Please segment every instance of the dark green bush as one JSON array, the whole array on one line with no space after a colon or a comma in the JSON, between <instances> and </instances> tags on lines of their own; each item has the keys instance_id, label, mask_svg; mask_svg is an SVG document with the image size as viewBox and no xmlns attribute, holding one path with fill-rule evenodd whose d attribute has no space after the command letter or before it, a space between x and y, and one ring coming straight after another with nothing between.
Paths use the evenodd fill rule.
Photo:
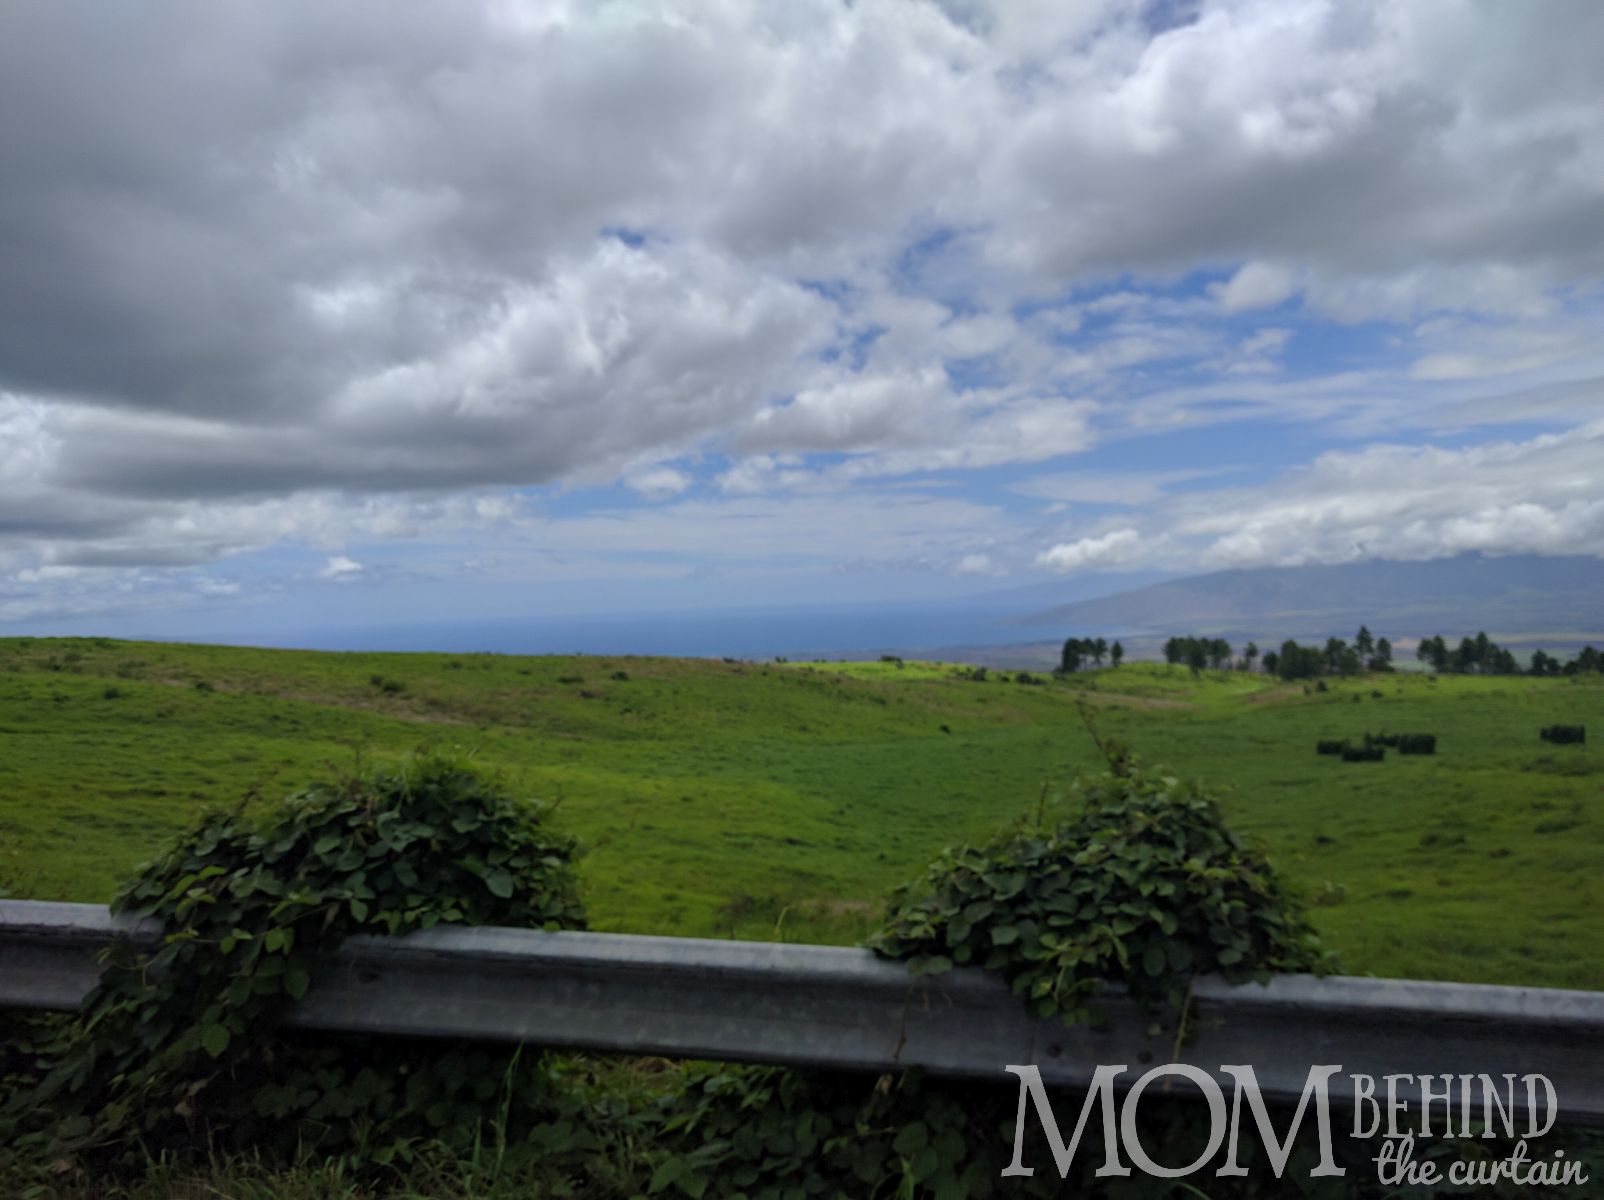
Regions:
<instances>
[{"instance_id":1,"label":"dark green bush","mask_svg":"<svg viewBox=\"0 0 1604 1200\"><path fill-rule=\"evenodd\" d=\"M1346 740L1336 739L1322 739L1317 742L1317 754L1332 756L1340 755L1348 744Z\"/></svg>"},{"instance_id":2,"label":"dark green bush","mask_svg":"<svg viewBox=\"0 0 1604 1200\"><path fill-rule=\"evenodd\" d=\"M544 1093L538 1071L510 1072L510 1052L428 1043L381 1045L363 1038L319 1039L278 1029L287 1008L305 992L316 964L351 933L396 934L445 922L557 929L584 925L572 868L574 843L549 828L539 805L515 801L453 761L426 758L409 766L310 789L263 814L240 810L209 815L119 893L113 911L162 921L167 937L153 949L114 946L104 975L50 1054L43 1079L20 1099L21 1124L11 1129L50 1154L104 1163L132 1151L190 1157L218 1147L339 1154L357 1163L390 1161L424 1138L469 1150L497 1096L507 1111L533 1113Z\"/></svg>"},{"instance_id":3,"label":"dark green bush","mask_svg":"<svg viewBox=\"0 0 1604 1200\"><path fill-rule=\"evenodd\" d=\"M1579 725L1555 725L1544 727L1540 730L1540 738L1555 744L1580 744L1585 743L1585 726Z\"/></svg>"},{"instance_id":4,"label":"dark green bush","mask_svg":"<svg viewBox=\"0 0 1604 1200\"><path fill-rule=\"evenodd\" d=\"M1386 751L1384 747L1377 745L1370 745L1354 746L1350 744L1345 746L1341 753L1341 761L1346 762L1379 762L1384 760Z\"/></svg>"},{"instance_id":5,"label":"dark green bush","mask_svg":"<svg viewBox=\"0 0 1604 1200\"><path fill-rule=\"evenodd\" d=\"M1115 757L1113 773L1079 780L1072 791L1079 810L1051 822L1016 825L984 845L947 851L918 882L893 894L886 927L869 942L879 954L908 961L915 974L972 964L1002 973L1036 1014L1060 1013L1068 1022L1083 1018L1106 980L1122 982L1140 1002L1180 1009L1193 975L1216 972L1232 980L1263 979L1277 972L1319 970L1327 963L1319 941L1265 859L1228 830L1213 799L1197 785L1141 768L1129 757Z\"/></svg>"},{"instance_id":6,"label":"dark green bush","mask_svg":"<svg viewBox=\"0 0 1604 1200\"><path fill-rule=\"evenodd\" d=\"M1406 734L1397 736L1396 745L1400 754L1413 755L1434 755L1436 746L1436 736L1432 734Z\"/></svg>"}]
</instances>

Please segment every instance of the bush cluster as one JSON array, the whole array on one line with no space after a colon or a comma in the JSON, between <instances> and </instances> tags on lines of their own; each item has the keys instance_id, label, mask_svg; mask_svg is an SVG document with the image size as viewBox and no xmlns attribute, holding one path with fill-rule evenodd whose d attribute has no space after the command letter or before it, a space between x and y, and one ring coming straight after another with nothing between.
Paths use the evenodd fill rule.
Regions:
<instances>
[{"instance_id":1,"label":"bush cluster","mask_svg":"<svg viewBox=\"0 0 1604 1200\"><path fill-rule=\"evenodd\" d=\"M1435 755L1437 735L1420 733L1408 734L1366 733L1361 743L1356 745L1345 739L1322 739L1317 742L1317 753L1323 755L1340 756L1343 761L1356 762L1383 761L1385 749L1392 748L1403 754Z\"/></svg>"},{"instance_id":2,"label":"bush cluster","mask_svg":"<svg viewBox=\"0 0 1604 1200\"><path fill-rule=\"evenodd\" d=\"M1541 728L1540 733L1541 739L1556 744L1580 744L1585 743L1585 726L1579 725L1563 725L1557 724Z\"/></svg>"}]
</instances>

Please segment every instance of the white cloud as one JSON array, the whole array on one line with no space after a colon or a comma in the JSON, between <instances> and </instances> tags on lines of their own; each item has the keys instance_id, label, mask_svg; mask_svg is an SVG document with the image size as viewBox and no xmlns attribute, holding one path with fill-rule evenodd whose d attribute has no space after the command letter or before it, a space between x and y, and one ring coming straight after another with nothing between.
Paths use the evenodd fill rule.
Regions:
<instances>
[{"instance_id":1,"label":"white cloud","mask_svg":"<svg viewBox=\"0 0 1604 1200\"><path fill-rule=\"evenodd\" d=\"M941 368L931 365L919 370L897 373L845 375L803 390L785 405L768 408L756 414L737 440L739 449L769 452L872 450L924 441L942 441L960 416L962 402L952 391Z\"/></svg>"},{"instance_id":2,"label":"white cloud","mask_svg":"<svg viewBox=\"0 0 1604 1200\"><path fill-rule=\"evenodd\" d=\"M363 565L344 555L336 555L328 558L326 564L318 573L320 578L335 580L349 578L363 571Z\"/></svg>"},{"instance_id":3,"label":"white cloud","mask_svg":"<svg viewBox=\"0 0 1604 1200\"><path fill-rule=\"evenodd\" d=\"M1225 283L1212 285L1210 290L1224 313L1231 314L1278 305L1296 294L1296 272L1284 266L1256 261L1244 265Z\"/></svg>"},{"instance_id":4,"label":"white cloud","mask_svg":"<svg viewBox=\"0 0 1604 1200\"><path fill-rule=\"evenodd\" d=\"M1492 553L1604 554L1604 483L1596 465L1604 451L1604 422L1597 421L1566 433L1462 449L1374 445L1357 452L1329 453L1261 489L1224 491L1188 498L1187 510L1174 514L1173 531L1201 546L1198 563L1208 566L1350 561L1373 556L1406 559L1445 557L1471 550Z\"/></svg>"},{"instance_id":5,"label":"white cloud","mask_svg":"<svg viewBox=\"0 0 1604 1200\"><path fill-rule=\"evenodd\" d=\"M1128 564L1135 559L1143 539L1136 529L1126 527L1117 529L1101 535L1058 544L1037 555L1035 562L1038 567L1044 567L1059 572L1088 569L1101 569Z\"/></svg>"},{"instance_id":6,"label":"white cloud","mask_svg":"<svg viewBox=\"0 0 1604 1200\"><path fill-rule=\"evenodd\" d=\"M956 564L954 568L955 573L961 575L974 575L979 576L992 575L1000 573L997 566L989 555L985 553L973 553L962 556Z\"/></svg>"},{"instance_id":7,"label":"white cloud","mask_svg":"<svg viewBox=\"0 0 1604 1200\"><path fill-rule=\"evenodd\" d=\"M625 481L629 487L649 500L661 501L683 493L693 484L693 478L684 472L671 467L663 466L627 475Z\"/></svg>"}]
</instances>

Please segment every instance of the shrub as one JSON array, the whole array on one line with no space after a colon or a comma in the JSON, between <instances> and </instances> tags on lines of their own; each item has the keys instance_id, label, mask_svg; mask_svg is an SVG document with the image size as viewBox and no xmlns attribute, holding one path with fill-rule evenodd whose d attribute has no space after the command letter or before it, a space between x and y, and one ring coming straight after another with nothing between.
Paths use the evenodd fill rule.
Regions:
<instances>
[{"instance_id":1,"label":"shrub","mask_svg":"<svg viewBox=\"0 0 1604 1200\"><path fill-rule=\"evenodd\" d=\"M1554 744L1585 744L1585 726L1579 725L1556 725L1544 727L1540 730L1540 737Z\"/></svg>"},{"instance_id":2,"label":"shrub","mask_svg":"<svg viewBox=\"0 0 1604 1200\"><path fill-rule=\"evenodd\" d=\"M26 1101L25 1139L48 1154L104 1160L164 1153L182 1158L230 1148L342 1155L354 1164L390 1161L424 1138L471 1150L499 1088L512 1087L501 1103L526 1116L541 1103L538 1072L510 1073L511 1051L279 1032L288 1007L305 992L316 964L350 933L400 933L442 922L570 929L584 924L572 870L574 842L549 830L541 807L515 801L455 763L434 757L408 767L312 788L261 816L242 809L209 815L117 894L113 911L162 921L167 937L154 947L114 946L106 971L48 1057L50 1070Z\"/></svg>"},{"instance_id":3,"label":"shrub","mask_svg":"<svg viewBox=\"0 0 1604 1200\"><path fill-rule=\"evenodd\" d=\"M1432 734L1406 734L1397 736L1396 745L1400 754L1435 755L1436 736Z\"/></svg>"},{"instance_id":4,"label":"shrub","mask_svg":"<svg viewBox=\"0 0 1604 1200\"><path fill-rule=\"evenodd\" d=\"M951 849L935 862L922 879L893 895L885 928L868 943L880 954L906 960L917 975L969 964L1002 973L1037 1015L1058 1014L1068 1022L1085 1017L1106 980L1122 982L1140 1003L1182 1010L1190 981L1197 974L1217 972L1234 981L1268 978L1273 972L1318 970L1328 963L1316 937L1264 858L1228 830L1212 797L1198 786L1140 766L1122 751L1109 775L1084 778L1073 789L1081 811L1053 822L1017 824L983 846Z\"/></svg>"},{"instance_id":5,"label":"shrub","mask_svg":"<svg viewBox=\"0 0 1604 1200\"><path fill-rule=\"evenodd\" d=\"M1349 744L1344 740L1332 739L1322 739L1317 742L1317 754L1333 756L1340 755Z\"/></svg>"}]
</instances>

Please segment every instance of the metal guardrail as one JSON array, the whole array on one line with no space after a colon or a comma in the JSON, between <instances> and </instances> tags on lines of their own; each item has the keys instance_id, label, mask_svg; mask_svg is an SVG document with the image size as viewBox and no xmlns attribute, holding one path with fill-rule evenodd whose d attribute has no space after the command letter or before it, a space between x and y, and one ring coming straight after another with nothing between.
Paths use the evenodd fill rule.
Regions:
<instances>
[{"instance_id":1,"label":"metal guardrail","mask_svg":"<svg viewBox=\"0 0 1604 1200\"><path fill-rule=\"evenodd\" d=\"M1168 1037L1155 1038L1122 990L1111 988L1104 1004L1106 1023L1093 1029L1032 1018L1002 980L972 968L920 979L864 950L821 946L479 927L439 927L398 938L351 938L314 978L290 1023L310 1029L425 1037L464 1037L638 1054L878 1071L917 1065L936 1075L1012 1083L1006 1064L1037 1064L1046 1084L1085 1088L1099 1064L1127 1063L1134 1072L1172 1060L1176 1049ZM1220 1064L1252 1064L1266 1098L1297 1100L1312 1064L1337 1064L1352 1075L1545 1075L1552 1083L1566 1121L1604 1124L1604 993L1346 977L1282 976L1261 987L1201 978L1194 989L1200 1020L1197 1036L1180 1049L1180 1060L1214 1072ZM100 906L0 900L0 1008L74 1009L99 977L94 952L118 936L154 941L160 930L114 919Z\"/></svg>"}]
</instances>

